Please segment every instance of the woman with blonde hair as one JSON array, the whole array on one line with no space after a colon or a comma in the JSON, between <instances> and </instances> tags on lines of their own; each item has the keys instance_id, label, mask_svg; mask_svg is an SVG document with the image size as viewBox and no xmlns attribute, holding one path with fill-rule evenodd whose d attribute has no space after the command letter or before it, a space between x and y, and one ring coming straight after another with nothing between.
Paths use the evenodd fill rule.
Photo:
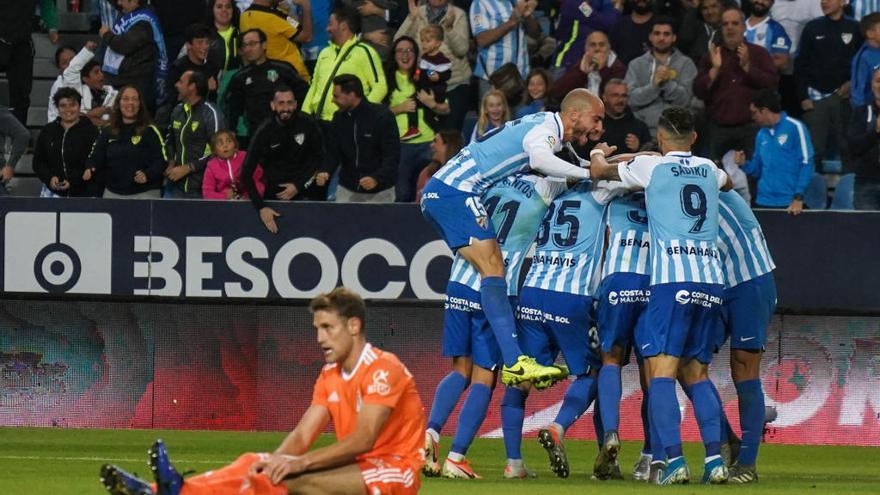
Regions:
<instances>
[{"instance_id":1,"label":"woman with blonde hair","mask_svg":"<svg viewBox=\"0 0 880 495\"><path fill-rule=\"evenodd\" d=\"M511 120L511 112L505 96L501 91L494 89L489 91L483 96L480 108L479 117L468 142L478 141L482 140L490 131L502 127L507 121Z\"/></svg>"}]
</instances>

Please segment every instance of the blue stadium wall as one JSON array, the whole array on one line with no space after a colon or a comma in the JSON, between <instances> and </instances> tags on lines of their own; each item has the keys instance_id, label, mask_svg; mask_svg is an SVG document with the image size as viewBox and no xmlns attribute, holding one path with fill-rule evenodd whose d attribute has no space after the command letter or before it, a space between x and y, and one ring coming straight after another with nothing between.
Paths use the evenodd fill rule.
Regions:
<instances>
[{"instance_id":1,"label":"blue stadium wall","mask_svg":"<svg viewBox=\"0 0 880 495\"><path fill-rule=\"evenodd\" d=\"M0 302L0 426L114 427L264 430L290 430L309 403L312 383L321 363L305 302L312 296L342 283L372 298L368 329L371 341L400 355L415 375L426 405L449 365L438 358L442 324L442 296L450 263L449 252L421 217L415 205L278 204L280 234L267 233L250 204L229 202L0 199L3 298ZM758 212L777 265L780 312L774 319L762 372L769 403L779 408L779 418L768 433L771 441L798 443L854 443L880 446L880 263L875 252L880 242L880 213L810 212L795 218L774 210ZM639 405L641 398L633 368L624 370L623 437L640 438ZM531 402L525 431L535 430L554 417L565 387L556 387ZM733 423L737 417L735 391L729 378L726 351L722 351L712 372ZM498 405L501 394L497 393L481 435L500 436ZM683 416L685 437L696 440L698 436L689 403ZM583 418L571 435L592 439L590 418Z\"/></svg>"}]
</instances>

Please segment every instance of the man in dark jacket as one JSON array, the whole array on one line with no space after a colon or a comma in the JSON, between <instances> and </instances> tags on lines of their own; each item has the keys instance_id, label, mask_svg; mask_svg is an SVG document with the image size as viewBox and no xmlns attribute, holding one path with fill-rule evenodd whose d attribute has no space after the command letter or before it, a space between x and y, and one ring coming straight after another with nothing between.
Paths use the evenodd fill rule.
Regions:
<instances>
[{"instance_id":1,"label":"man in dark jacket","mask_svg":"<svg viewBox=\"0 0 880 495\"><path fill-rule=\"evenodd\" d=\"M104 58L103 72L109 76L111 85L118 89L126 85L132 85L140 90L151 113L154 114L158 104L164 103L166 99L164 92L168 66L168 55L165 48L164 41L159 33L159 22L155 12L147 4L147 0L118 0L118 4L123 14L114 26L102 26L99 32L103 42L108 48Z\"/></svg>"},{"instance_id":2,"label":"man in dark jacket","mask_svg":"<svg viewBox=\"0 0 880 495\"><path fill-rule=\"evenodd\" d=\"M330 164L316 176L317 184L322 185L328 182L335 169L340 166L339 185L336 194L336 202L367 202L390 203L395 201L394 185L397 179L400 149L399 134L395 120L388 107L365 100L361 80L354 75L346 74L333 78L333 99L338 108L330 124L331 134L334 140L333 145L329 147L331 158Z\"/></svg>"},{"instance_id":3,"label":"man in dark jacket","mask_svg":"<svg viewBox=\"0 0 880 495\"><path fill-rule=\"evenodd\" d=\"M222 116L215 106L205 99L208 92L208 77L198 71L189 70L183 73L176 85L180 101L172 112L166 149L170 160L164 174L167 180L166 197L200 199L202 195L202 179L208 157L211 153L210 146L211 137L220 130L225 128Z\"/></svg>"},{"instance_id":4,"label":"man in dark jacket","mask_svg":"<svg viewBox=\"0 0 880 495\"><path fill-rule=\"evenodd\" d=\"M874 98L867 104L853 109L847 132L848 143L851 160L847 165L856 175L854 189L854 205L857 210L880 210L880 118L880 68L874 70L871 81L871 87Z\"/></svg>"},{"instance_id":5,"label":"man in dark jacket","mask_svg":"<svg viewBox=\"0 0 880 495\"><path fill-rule=\"evenodd\" d=\"M277 233L278 229L274 219L280 214L265 204L265 200L324 200L327 191L314 183L315 173L324 162L324 146L320 126L314 118L297 110L298 103L291 88L280 83L276 88L271 105L273 115L264 120L254 133L242 169L242 181L254 206L259 212L261 220L270 232ZM257 165L261 165L266 186L264 194L260 195L256 187L253 175Z\"/></svg>"},{"instance_id":6,"label":"man in dark jacket","mask_svg":"<svg viewBox=\"0 0 880 495\"><path fill-rule=\"evenodd\" d=\"M226 98L227 120L231 129L236 129L240 116L244 116L251 134L264 120L272 115L270 103L273 99L276 83L283 83L292 89L297 102L303 102L310 88L289 63L267 59L266 53L267 36L261 31L254 29L241 34L240 51L247 65L237 72L230 82ZM239 136L241 142L246 141Z\"/></svg>"},{"instance_id":7,"label":"man in dark jacket","mask_svg":"<svg viewBox=\"0 0 880 495\"><path fill-rule=\"evenodd\" d=\"M652 149L655 145L648 127L644 122L636 118L632 111L628 106L629 97L627 84L621 79L615 77L606 83L602 96L605 107L605 118L603 122L604 132L600 141L617 147L618 152L627 153L637 152L643 149ZM580 156L588 156L590 151L596 143L591 141L584 150L575 148Z\"/></svg>"}]
</instances>

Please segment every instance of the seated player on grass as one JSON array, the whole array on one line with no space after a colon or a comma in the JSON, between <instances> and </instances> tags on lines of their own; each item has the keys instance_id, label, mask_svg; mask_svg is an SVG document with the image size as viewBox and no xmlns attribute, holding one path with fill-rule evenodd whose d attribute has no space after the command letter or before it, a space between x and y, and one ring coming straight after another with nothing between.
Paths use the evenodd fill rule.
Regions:
<instances>
[{"instance_id":1,"label":"seated player on grass","mask_svg":"<svg viewBox=\"0 0 880 495\"><path fill-rule=\"evenodd\" d=\"M312 402L296 427L273 453L250 453L242 455L230 465L184 480L172 464L162 440L157 441L149 451L149 462L157 483L151 485L113 465L104 465L101 470L101 483L113 495L227 495L348 494L416 494L420 487L419 471L422 464L422 445L425 423L423 407L412 375L394 354L380 350L367 342L364 329L366 308L360 296L342 287L313 299L310 306L319 344L327 361L315 384ZM317 437L332 420L338 441L325 447L309 450Z\"/></svg>"}]
</instances>

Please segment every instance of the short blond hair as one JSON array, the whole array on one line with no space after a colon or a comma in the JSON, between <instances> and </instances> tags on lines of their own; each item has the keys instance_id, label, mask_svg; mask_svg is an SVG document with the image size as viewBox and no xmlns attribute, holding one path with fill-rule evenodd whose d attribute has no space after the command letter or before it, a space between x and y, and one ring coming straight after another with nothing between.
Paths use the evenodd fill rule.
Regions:
<instances>
[{"instance_id":1,"label":"short blond hair","mask_svg":"<svg viewBox=\"0 0 880 495\"><path fill-rule=\"evenodd\" d=\"M421 29L419 33L420 37L428 37L436 40L442 42L444 41L445 34L443 29L440 25L436 24L428 24Z\"/></svg>"}]
</instances>

